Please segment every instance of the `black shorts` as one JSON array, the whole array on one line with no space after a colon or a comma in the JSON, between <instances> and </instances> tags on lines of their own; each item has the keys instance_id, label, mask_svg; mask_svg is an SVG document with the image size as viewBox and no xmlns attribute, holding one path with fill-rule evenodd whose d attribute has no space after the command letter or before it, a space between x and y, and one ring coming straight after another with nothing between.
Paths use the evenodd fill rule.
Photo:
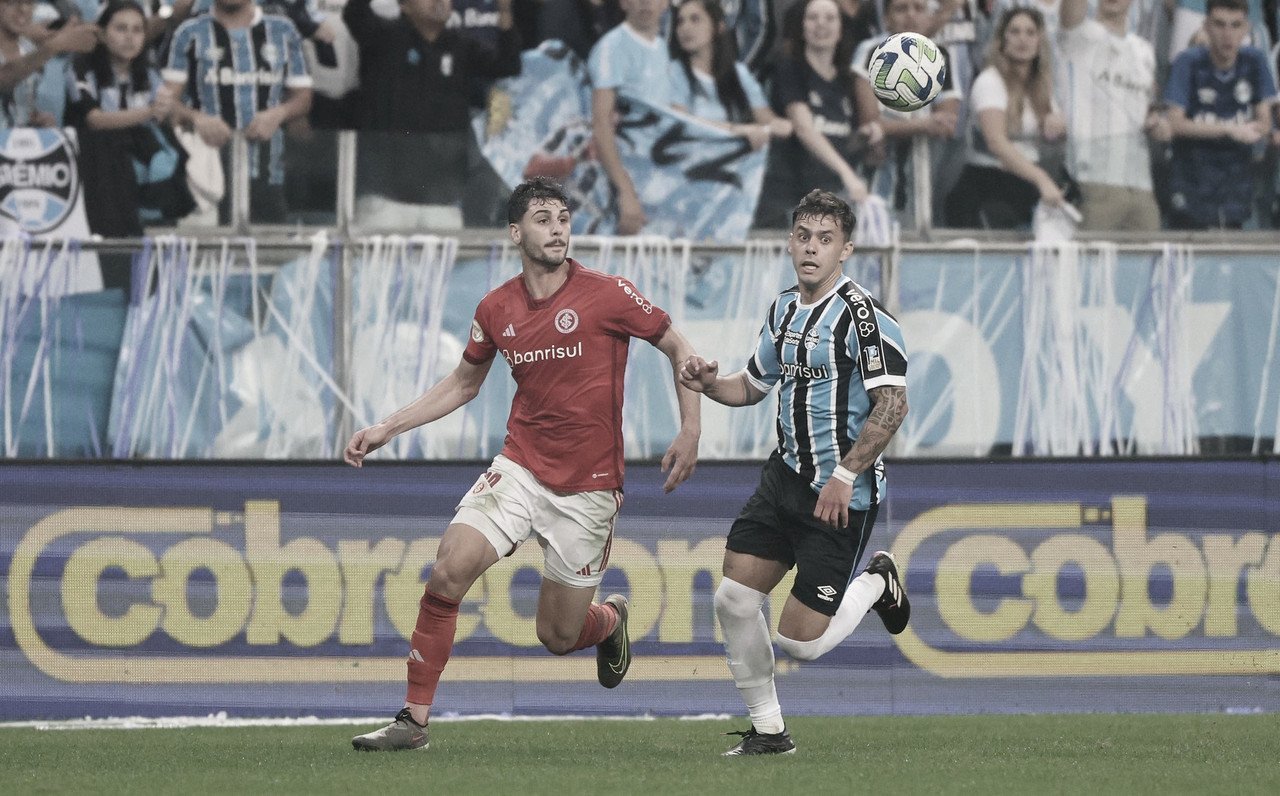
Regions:
<instances>
[{"instance_id":1,"label":"black shorts","mask_svg":"<svg viewBox=\"0 0 1280 796\"><path fill-rule=\"evenodd\" d=\"M813 516L818 496L808 482L784 464L780 453L775 452L763 467L758 488L745 505L731 527L726 544L728 550L798 567L791 594L804 605L828 617L835 614L865 550L879 507L875 503L866 511L850 511L848 526L838 529L824 525Z\"/></svg>"}]
</instances>

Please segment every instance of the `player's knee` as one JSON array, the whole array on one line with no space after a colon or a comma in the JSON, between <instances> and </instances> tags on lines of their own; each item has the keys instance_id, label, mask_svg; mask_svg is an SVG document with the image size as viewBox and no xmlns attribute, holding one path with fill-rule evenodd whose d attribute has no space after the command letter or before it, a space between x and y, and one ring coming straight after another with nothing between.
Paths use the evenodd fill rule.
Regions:
<instances>
[{"instance_id":1,"label":"player's knee","mask_svg":"<svg viewBox=\"0 0 1280 796\"><path fill-rule=\"evenodd\" d=\"M558 627L538 625L537 630L538 639L550 653L559 656L565 655L573 651L577 640L577 634L569 635Z\"/></svg>"},{"instance_id":2,"label":"player's knee","mask_svg":"<svg viewBox=\"0 0 1280 796\"><path fill-rule=\"evenodd\" d=\"M766 595L762 593L727 578L723 578L714 596L714 605L717 616L724 625L724 618L750 618L760 611Z\"/></svg>"},{"instance_id":3,"label":"player's knee","mask_svg":"<svg viewBox=\"0 0 1280 796\"><path fill-rule=\"evenodd\" d=\"M454 600L461 600L466 594L474 579L462 571L449 560L443 559L435 562L432 566L426 588L435 593Z\"/></svg>"},{"instance_id":4,"label":"player's knee","mask_svg":"<svg viewBox=\"0 0 1280 796\"><path fill-rule=\"evenodd\" d=\"M820 639L804 641L796 640L779 634L775 638L778 647L793 659L801 661L811 661L817 659L822 653Z\"/></svg>"}]
</instances>

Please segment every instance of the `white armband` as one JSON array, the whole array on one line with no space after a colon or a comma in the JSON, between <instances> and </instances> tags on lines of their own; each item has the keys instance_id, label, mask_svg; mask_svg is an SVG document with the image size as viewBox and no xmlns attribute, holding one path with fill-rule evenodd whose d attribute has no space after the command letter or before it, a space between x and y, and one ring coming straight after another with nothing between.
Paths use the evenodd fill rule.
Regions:
<instances>
[{"instance_id":1,"label":"white armband","mask_svg":"<svg viewBox=\"0 0 1280 796\"><path fill-rule=\"evenodd\" d=\"M840 464L837 464L832 474L832 477L848 485L852 486L857 475L852 471Z\"/></svg>"}]
</instances>

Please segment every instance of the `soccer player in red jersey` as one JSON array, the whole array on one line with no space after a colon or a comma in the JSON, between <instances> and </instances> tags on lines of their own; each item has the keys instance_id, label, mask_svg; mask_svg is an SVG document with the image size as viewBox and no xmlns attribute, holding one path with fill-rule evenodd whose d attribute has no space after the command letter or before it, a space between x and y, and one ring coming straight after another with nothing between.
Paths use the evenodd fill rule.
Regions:
<instances>
[{"instance_id":1,"label":"soccer player in red jersey","mask_svg":"<svg viewBox=\"0 0 1280 796\"><path fill-rule=\"evenodd\" d=\"M516 385L504 448L461 502L443 537L422 598L409 654L407 701L390 725L351 740L358 750L427 749L427 720L437 685L451 653L460 601L483 572L533 535L544 548L544 571L536 617L537 637L551 653L560 655L595 646L599 682L610 689L621 682L630 664L626 597L614 594L599 605L592 600L607 565L615 518L621 505L624 468L622 424L623 384L630 338L637 337L654 345L670 359L674 373L695 352L664 311L651 304L626 279L594 271L567 257L571 219L565 195L554 182L537 177L518 186L508 201L509 234L522 257L522 273L488 293L477 306L467 346L456 369L418 398L375 425L356 431L344 452L344 460L355 467L398 434L444 417L476 396L498 353L509 362ZM667 493L688 478L695 468L700 431L699 396L676 384L682 426L662 461Z\"/></svg>"}]
</instances>

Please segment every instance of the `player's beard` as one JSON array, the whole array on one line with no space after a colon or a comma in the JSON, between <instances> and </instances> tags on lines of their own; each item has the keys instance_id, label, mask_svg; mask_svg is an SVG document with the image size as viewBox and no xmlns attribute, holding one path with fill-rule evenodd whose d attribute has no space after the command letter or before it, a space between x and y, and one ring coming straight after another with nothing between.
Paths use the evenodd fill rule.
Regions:
<instances>
[{"instance_id":1,"label":"player's beard","mask_svg":"<svg viewBox=\"0 0 1280 796\"><path fill-rule=\"evenodd\" d=\"M567 246L563 249L557 249L554 253L545 248L547 244L533 245L525 241L520 244L522 252L529 260L550 270L554 270L563 264L567 256Z\"/></svg>"}]
</instances>

